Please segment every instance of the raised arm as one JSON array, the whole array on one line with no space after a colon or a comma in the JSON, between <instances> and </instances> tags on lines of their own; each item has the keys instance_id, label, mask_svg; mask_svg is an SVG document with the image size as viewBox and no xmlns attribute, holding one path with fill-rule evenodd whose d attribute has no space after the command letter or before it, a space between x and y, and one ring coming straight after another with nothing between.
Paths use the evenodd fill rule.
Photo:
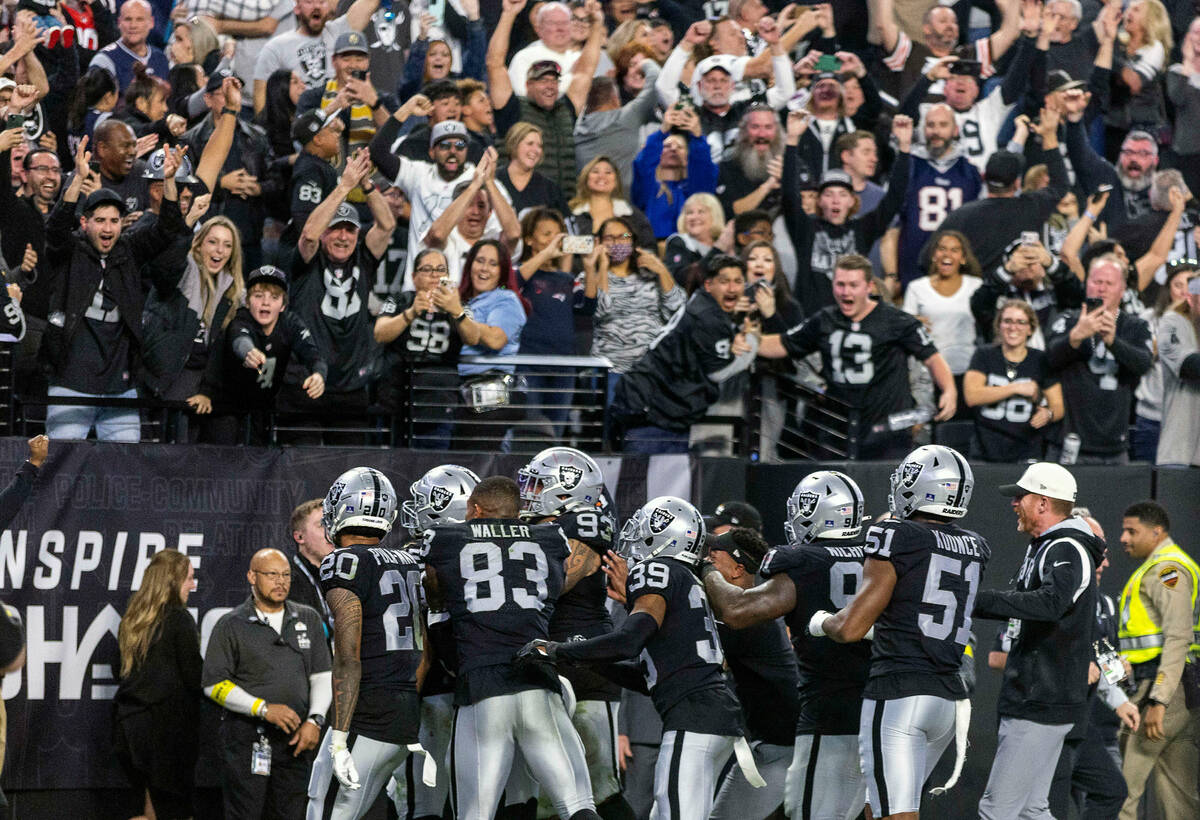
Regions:
<instances>
[{"instance_id":1,"label":"raised arm","mask_svg":"<svg viewBox=\"0 0 1200 820\"><path fill-rule=\"evenodd\" d=\"M373 256L380 260L384 256L391 242L396 225L396 220L386 200L380 191L370 181L371 169L369 165L367 172L359 184L362 187L370 186L367 192L366 202L373 218L373 224L365 236L366 247Z\"/></svg>"},{"instance_id":2,"label":"raised arm","mask_svg":"<svg viewBox=\"0 0 1200 820\"><path fill-rule=\"evenodd\" d=\"M500 109L507 105L514 93L506 64L512 29L518 15L524 10L527 0L503 0L501 14L488 45L485 61L489 90L494 108Z\"/></svg>"},{"instance_id":3,"label":"raised arm","mask_svg":"<svg viewBox=\"0 0 1200 820\"><path fill-rule=\"evenodd\" d=\"M225 103L221 112L218 116L215 128L199 159L196 170L196 175L205 185L209 192L216 190L221 171L232 147L238 114L241 108L241 82L234 77L228 77L223 80L222 87Z\"/></svg>"},{"instance_id":4,"label":"raised arm","mask_svg":"<svg viewBox=\"0 0 1200 820\"><path fill-rule=\"evenodd\" d=\"M381 0L355 0L347 10L345 16L349 29L355 31L364 31L370 22L372 16L379 7Z\"/></svg>"},{"instance_id":5,"label":"raised arm","mask_svg":"<svg viewBox=\"0 0 1200 820\"><path fill-rule=\"evenodd\" d=\"M431 248L444 248L450 233L459 222L475 195L483 188L490 169L494 167L496 153L494 148L488 148L475 170L474 175L467 188L452 201L433 223L426 234L421 239L422 244Z\"/></svg>"},{"instance_id":6,"label":"raised arm","mask_svg":"<svg viewBox=\"0 0 1200 820\"><path fill-rule=\"evenodd\" d=\"M1138 292L1145 290L1153 279L1158 269L1167 262L1170 253L1174 246L1176 236L1187 201L1183 191L1174 185L1168 192L1171 208L1168 216L1149 250L1135 262L1138 278Z\"/></svg>"},{"instance_id":7,"label":"raised arm","mask_svg":"<svg viewBox=\"0 0 1200 820\"><path fill-rule=\"evenodd\" d=\"M370 160L366 150L360 148L348 161L336 187L309 215L302 229L297 248L304 262L310 262L318 250L321 237L332 221L338 208L345 200L348 195L370 171Z\"/></svg>"},{"instance_id":8,"label":"raised arm","mask_svg":"<svg viewBox=\"0 0 1200 820\"><path fill-rule=\"evenodd\" d=\"M997 6L1001 9L1002 19L999 29L989 36L990 52L990 58L993 64L1001 58L1016 41L1020 34L1020 26L1021 22L1020 7L1021 0L996 0Z\"/></svg>"},{"instance_id":9,"label":"raised arm","mask_svg":"<svg viewBox=\"0 0 1200 820\"><path fill-rule=\"evenodd\" d=\"M584 110L594 74L599 61L601 49L606 40L607 34L602 8L598 0L588 0L587 9L592 17L592 25L590 34L578 59L572 69L572 78L566 93L576 112L580 112Z\"/></svg>"}]
</instances>

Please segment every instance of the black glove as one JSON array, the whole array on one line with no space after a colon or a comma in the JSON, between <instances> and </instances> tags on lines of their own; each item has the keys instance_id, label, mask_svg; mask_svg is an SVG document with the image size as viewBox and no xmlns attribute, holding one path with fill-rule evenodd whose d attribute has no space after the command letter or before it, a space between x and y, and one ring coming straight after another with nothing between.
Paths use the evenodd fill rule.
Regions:
<instances>
[{"instance_id":1,"label":"black glove","mask_svg":"<svg viewBox=\"0 0 1200 820\"><path fill-rule=\"evenodd\" d=\"M513 664L518 667L524 667L547 664L551 665L556 664L558 643L535 638L520 649L513 660Z\"/></svg>"}]
</instances>

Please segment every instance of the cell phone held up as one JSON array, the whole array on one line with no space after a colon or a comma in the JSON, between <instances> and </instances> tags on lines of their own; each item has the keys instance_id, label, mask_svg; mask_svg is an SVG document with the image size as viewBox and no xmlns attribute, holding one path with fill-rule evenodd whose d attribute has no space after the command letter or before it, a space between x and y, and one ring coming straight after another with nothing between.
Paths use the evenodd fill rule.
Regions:
<instances>
[{"instance_id":1,"label":"cell phone held up","mask_svg":"<svg viewBox=\"0 0 1200 820\"><path fill-rule=\"evenodd\" d=\"M24 115L20 114L12 114L7 117L7 119L4 127L6 131L16 128L23 128L26 119Z\"/></svg>"},{"instance_id":2,"label":"cell phone held up","mask_svg":"<svg viewBox=\"0 0 1200 820\"><path fill-rule=\"evenodd\" d=\"M951 75L979 77L982 70L982 63L974 60L964 60L960 59L949 63L948 70Z\"/></svg>"},{"instance_id":3,"label":"cell phone held up","mask_svg":"<svg viewBox=\"0 0 1200 820\"><path fill-rule=\"evenodd\" d=\"M563 237L562 244L562 251L567 254L586 255L591 254L594 249L594 237L589 235L569 235Z\"/></svg>"},{"instance_id":4,"label":"cell phone held up","mask_svg":"<svg viewBox=\"0 0 1200 820\"><path fill-rule=\"evenodd\" d=\"M352 78L361 81L366 81L367 77L367 71L363 69L352 69L349 73Z\"/></svg>"},{"instance_id":5,"label":"cell phone held up","mask_svg":"<svg viewBox=\"0 0 1200 820\"><path fill-rule=\"evenodd\" d=\"M1089 314L1095 312L1103 307L1103 300L1095 297L1085 299L1085 303L1086 309Z\"/></svg>"}]
</instances>

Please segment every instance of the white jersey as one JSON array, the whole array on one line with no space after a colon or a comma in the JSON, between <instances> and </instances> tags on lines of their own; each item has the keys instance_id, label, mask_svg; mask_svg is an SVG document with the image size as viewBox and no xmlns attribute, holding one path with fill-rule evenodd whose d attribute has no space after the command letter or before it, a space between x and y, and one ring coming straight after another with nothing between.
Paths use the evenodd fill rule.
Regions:
<instances>
[{"instance_id":1,"label":"white jersey","mask_svg":"<svg viewBox=\"0 0 1200 820\"><path fill-rule=\"evenodd\" d=\"M962 112L955 111L955 117L959 130L959 144L961 153L983 174L988 159L997 149L997 134L1014 105L1003 103L1002 88L998 87L985 97L976 101L972 107ZM926 103L921 106L922 123L931 104Z\"/></svg>"}]
</instances>

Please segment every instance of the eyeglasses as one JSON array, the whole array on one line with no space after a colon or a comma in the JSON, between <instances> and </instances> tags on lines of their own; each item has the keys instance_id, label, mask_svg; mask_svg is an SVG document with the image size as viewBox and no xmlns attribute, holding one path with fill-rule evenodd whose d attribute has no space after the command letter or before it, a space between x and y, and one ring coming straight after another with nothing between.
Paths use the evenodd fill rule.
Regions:
<instances>
[{"instance_id":1,"label":"eyeglasses","mask_svg":"<svg viewBox=\"0 0 1200 820\"><path fill-rule=\"evenodd\" d=\"M582 25L590 24L591 20L590 16L578 16L572 15L571 24L575 24Z\"/></svg>"},{"instance_id":2,"label":"eyeglasses","mask_svg":"<svg viewBox=\"0 0 1200 820\"><path fill-rule=\"evenodd\" d=\"M1027 326L1031 324L1028 319L1012 319L1006 318L1001 320L1000 325L1017 326Z\"/></svg>"},{"instance_id":3,"label":"eyeglasses","mask_svg":"<svg viewBox=\"0 0 1200 820\"><path fill-rule=\"evenodd\" d=\"M1156 152L1149 150L1135 150L1122 148L1120 154L1125 155L1142 158L1148 158L1156 156Z\"/></svg>"},{"instance_id":4,"label":"eyeglasses","mask_svg":"<svg viewBox=\"0 0 1200 820\"><path fill-rule=\"evenodd\" d=\"M51 173L62 174L62 167L43 165L38 165L36 166L31 166L29 170L41 173Z\"/></svg>"},{"instance_id":5,"label":"eyeglasses","mask_svg":"<svg viewBox=\"0 0 1200 820\"><path fill-rule=\"evenodd\" d=\"M601 237L601 242L605 244L609 244L624 240L630 240L634 237L629 233L624 233L616 236L610 235Z\"/></svg>"},{"instance_id":6,"label":"eyeglasses","mask_svg":"<svg viewBox=\"0 0 1200 820\"><path fill-rule=\"evenodd\" d=\"M423 265L416 268L414 272L421 274L434 274L443 275L449 272L447 266L437 266Z\"/></svg>"},{"instance_id":7,"label":"eyeglasses","mask_svg":"<svg viewBox=\"0 0 1200 820\"><path fill-rule=\"evenodd\" d=\"M436 148L454 150L464 150L468 147L466 141L459 139L446 139L437 143Z\"/></svg>"},{"instance_id":8,"label":"eyeglasses","mask_svg":"<svg viewBox=\"0 0 1200 820\"><path fill-rule=\"evenodd\" d=\"M254 571L256 575L265 577L272 582L279 580L290 580L291 576L290 571L277 572L275 571Z\"/></svg>"}]
</instances>

